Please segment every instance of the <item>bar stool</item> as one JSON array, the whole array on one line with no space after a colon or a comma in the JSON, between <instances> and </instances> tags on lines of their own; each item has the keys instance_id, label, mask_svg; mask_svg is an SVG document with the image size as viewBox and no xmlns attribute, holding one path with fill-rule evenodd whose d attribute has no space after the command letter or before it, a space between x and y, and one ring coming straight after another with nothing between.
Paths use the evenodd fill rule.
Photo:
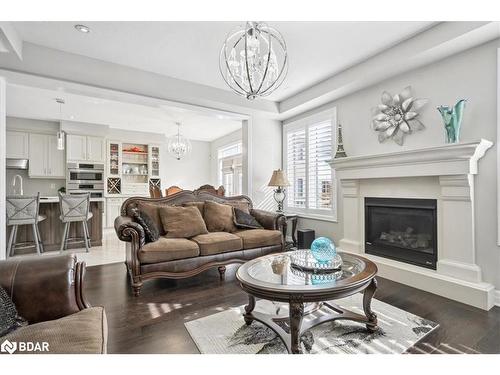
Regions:
<instances>
[{"instance_id":1,"label":"bar stool","mask_svg":"<svg viewBox=\"0 0 500 375\"><path fill-rule=\"evenodd\" d=\"M60 211L60 220L65 224L64 227L60 251L61 252L65 250L69 241L78 242L84 242L87 253L91 245L89 230L87 221L92 218L93 215L90 211L90 194L63 194L59 193ZM84 238L69 238L70 223L76 223L81 221L84 235Z\"/></svg>"},{"instance_id":2,"label":"bar stool","mask_svg":"<svg viewBox=\"0 0 500 375\"><path fill-rule=\"evenodd\" d=\"M39 193L35 196L14 195L6 197L7 226L12 226L7 247L7 256L13 256L17 246L21 247L34 246L36 249L38 254L40 254L44 251L40 233L38 226L38 223L46 219L46 215L39 215L39 209L40 195ZM17 234L19 225L31 225L33 233L33 242L17 243Z\"/></svg>"}]
</instances>

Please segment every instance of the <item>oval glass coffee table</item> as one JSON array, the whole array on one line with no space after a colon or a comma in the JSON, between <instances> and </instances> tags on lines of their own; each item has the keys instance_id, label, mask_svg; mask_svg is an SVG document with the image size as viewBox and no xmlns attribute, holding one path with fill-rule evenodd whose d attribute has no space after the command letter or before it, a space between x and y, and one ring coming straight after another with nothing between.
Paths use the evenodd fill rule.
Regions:
<instances>
[{"instance_id":1,"label":"oval glass coffee table","mask_svg":"<svg viewBox=\"0 0 500 375\"><path fill-rule=\"evenodd\" d=\"M284 343L289 353L301 353L300 338L304 332L320 324L331 321L344 319L365 323L368 331L373 332L377 330L377 315L371 311L371 301L377 287L376 277L378 267L368 259L353 254L339 253L343 262L341 270L333 273L312 273L304 272L291 266L290 252L264 256L250 261L241 266L237 272L237 278L241 287L249 296L249 303L245 307L244 320L248 326L255 320L264 324L277 333ZM289 304L289 315L282 316L255 311L256 298ZM363 305L364 315L345 310L331 301L352 295L359 292L363 292Z\"/></svg>"}]
</instances>

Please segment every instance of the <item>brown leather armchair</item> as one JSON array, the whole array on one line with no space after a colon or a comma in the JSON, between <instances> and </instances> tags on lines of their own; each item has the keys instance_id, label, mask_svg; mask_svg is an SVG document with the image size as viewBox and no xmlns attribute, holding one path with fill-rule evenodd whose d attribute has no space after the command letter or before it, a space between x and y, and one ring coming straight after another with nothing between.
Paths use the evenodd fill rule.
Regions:
<instances>
[{"instance_id":1,"label":"brown leather armchair","mask_svg":"<svg viewBox=\"0 0 500 375\"><path fill-rule=\"evenodd\" d=\"M12 298L20 315L26 319L31 324L60 318L80 311L91 306L83 297L83 281L85 273L85 263L76 261L75 255L67 255L63 256L56 256L15 258L0 262L0 284Z\"/></svg>"},{"instance_id":2,"label":"brown leather armchair","mask_svg":"<svg viewBox=\"0 0 500 375\"><path fill-rule=\"evenodd\" d=\"M85 263L78 262L74 254L52 256L12 258L6 261L0 261L0 284L7 292L12 299L18 311L19 315L28 321L28 326L20 328L1 338L13 341L48 341L50 353L105 353L107 340L107 324L103 307L91 307L84 297L83 290L83 284L85 273Z\"/></svg>"}]
</instances>

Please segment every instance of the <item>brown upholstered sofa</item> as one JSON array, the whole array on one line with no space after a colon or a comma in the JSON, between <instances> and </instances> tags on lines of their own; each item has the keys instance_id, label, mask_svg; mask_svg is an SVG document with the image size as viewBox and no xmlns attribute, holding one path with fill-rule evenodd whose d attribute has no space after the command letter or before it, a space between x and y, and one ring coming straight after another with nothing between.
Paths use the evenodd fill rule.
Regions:
<instances>
[{"instance_id":1,"label":"brown upholstered sofa","mask_svg":"<svg viewBox=\"0 0 500 375\"><path fill-rule=\"evenodd\" d=\"M274 252L284 251L284 243L282 231L285 224L285 216L253 208L251 199L245 196L223 197L203 191L192 192L188 191L182 191L171 196L160 198L148 198L136 197L130 198L124 202L121 208L121 215L115 219L115 229L118 236L121 240L126 242L126 262L133 292L137 297L145 280L164 278L177 279L190 277L200 273L210 268L217 267L219 271L221 279L223 279L226 265L236 263L243 263L251 259ZM160 238L156 241L147 243L144 228L134 220L130 212L135 209L148 209L151 215L156 217L157 227L162 227L162 219L152 211L151 206L159 210L166 206L183 206L197 204L192 202L206 202L208 201L247 209L263 228L259 229L239 229L231 231L215 231L188 238L168 238L168 234L163 230ZM198 208L203 212L203 203ZM203 215L204 221L208 219Z\"/></svg>"},{"instance_id":2,"label":"brown upholstered sofa","mask_svg":"<svg viewBox=\"0 0 500 375\"><path fill-rule=\"evenodd\" d=\"M104 307L91 307L85 299L83 293L83 283L86 264L76 261L76 256L72 255L14 258L0 262L0 284L6 291L13 301L20 316L28 321L28 325L19 328L0 338L0 342L7 340L17 343L21 342L42 343L48 343L48 351L23 352L27 354L97 354L106 353L107 337L107 322Z\"/></svg>"}]
</instances>

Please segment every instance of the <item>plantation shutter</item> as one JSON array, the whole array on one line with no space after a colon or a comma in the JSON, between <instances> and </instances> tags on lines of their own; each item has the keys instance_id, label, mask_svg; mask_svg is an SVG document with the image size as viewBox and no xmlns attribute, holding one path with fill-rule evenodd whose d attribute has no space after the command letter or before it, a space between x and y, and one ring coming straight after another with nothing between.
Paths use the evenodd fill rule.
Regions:
<instances>
[{"instance_id":1,"label":"plantation shutter","mask_svg":"<svg viewBox=\"0 0 500 375\"><path fill-rule=\"evenodd\" d=\"M301 208L306 208L306 132L304 128L298 130L287 132L287 151L286 155L287 161L287 176L291 185L288 190L288 207Z\"/></svg>"},{"instance_id":2,"label":"plantation shutter","mask_svg":"<svg viewBox=\"0 0 500 375\"><path fill-rule=\"evenodd\" d=\"M330 166L327 162L333 158L332 129L331 121L326 121L308 126L308 209L328 210L332 210L332 170Z\"/></svg>"},{"instance_id":3,"label":"plantation shutter","mask_svg":"<svg viewBox=\"0 0 500 375\"><path fill-rule=\"evenodd\" d=\"M335 203L336 189L334 172L328 162L333 159L335 144L334 119L330 114L316 121L308 120L286 127L284 133L284 160L286 164L286 172L290 185L286 190L287 196L286 206L292 212L323 216L330 216L335 215Z\"/></svg>"}]
</instances>

